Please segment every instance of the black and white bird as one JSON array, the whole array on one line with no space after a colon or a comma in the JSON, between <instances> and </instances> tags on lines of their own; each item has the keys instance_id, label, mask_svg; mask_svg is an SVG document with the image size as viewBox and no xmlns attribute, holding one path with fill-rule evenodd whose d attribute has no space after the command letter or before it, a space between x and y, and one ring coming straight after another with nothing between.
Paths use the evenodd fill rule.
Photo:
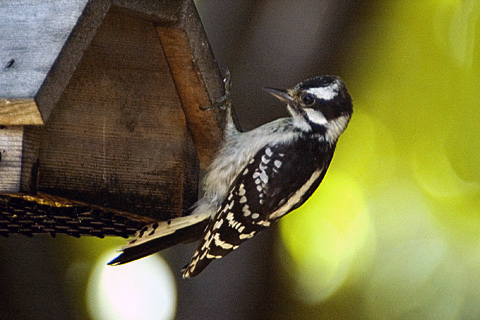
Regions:
<instances>
[{"instance_id":1,"label":"black and white bird","mask_svg":"<svg viewBox=\"0 0 480 320\"><path fill-rule=\"evenodd\" d=\"M301 206L315 191L324 177L333 156L337 141L347 126L353 111L352 100L343 81L337 76L321 76L306 80L287 90L265 88L265 90L286 103L291 117L281 118L247 132L240 132L233 123L231 113L231 103L226 102L227 112L227 124L225 128L223 144L209 167L203 182L204 196L194 206L190 215L152 224L138 231L135 238L124 247L122 253L108 264L117 265L132 261L159 251L179 243L199 240L190 262L183 268L183 278L189 278L198 275L212 260L221 258L239 247L239 245L271 225L283 216Z\"/></svg>"}]
</instances>

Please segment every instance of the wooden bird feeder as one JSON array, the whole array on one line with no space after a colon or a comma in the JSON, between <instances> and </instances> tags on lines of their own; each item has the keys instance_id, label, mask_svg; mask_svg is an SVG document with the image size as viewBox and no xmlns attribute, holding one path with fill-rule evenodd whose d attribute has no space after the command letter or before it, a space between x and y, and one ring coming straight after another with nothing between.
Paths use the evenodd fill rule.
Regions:
<instances>
[{"instance_id":1,"label":"wooden bird feeder","mask_svg":"<svg viewBox=\"0 0 480 320\"><path fill-rule=\"evenodd\" d=\"M214 111L202 111L199 106L208 106L223 93L222 81L201 23L192 0L62 0L52 1L30 0L14 1L6 0L0 6L0 234L21 233L28 235L40 233L105 236L112 235L129 236L142 224L182 215L196 200L199 170L208 164L221 139L221 117Z\"/></svg>"}]
</instances>

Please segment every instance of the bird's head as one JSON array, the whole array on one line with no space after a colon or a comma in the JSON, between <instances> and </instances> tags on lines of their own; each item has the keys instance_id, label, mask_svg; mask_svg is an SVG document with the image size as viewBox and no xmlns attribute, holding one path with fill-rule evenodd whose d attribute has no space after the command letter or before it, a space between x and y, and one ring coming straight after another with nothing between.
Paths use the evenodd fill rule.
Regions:
<instances>
[{"instance_id":1,"label":"bird's head","mask_svg":"<svg viewBox=\"0 0 480 320\"><path fill-rule=\"evenodd\" d=\"M263 89L286 103L289 111L293 117L295 125L302 131L308 132L325 134L325 137L331 142L335 142L346 127L350 119L353 112L352 100L344 82L339 77L333 76L321 76L306 80L287 90L268 88Z\"/></svg>"}]
</instances>

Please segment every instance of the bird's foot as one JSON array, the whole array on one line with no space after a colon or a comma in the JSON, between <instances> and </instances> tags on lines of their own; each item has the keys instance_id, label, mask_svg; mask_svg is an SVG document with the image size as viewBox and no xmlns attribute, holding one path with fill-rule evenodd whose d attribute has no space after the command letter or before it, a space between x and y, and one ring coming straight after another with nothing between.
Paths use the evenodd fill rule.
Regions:
<instances>
[{"instance_id":1,"label":"bird's foot","mask_svg":"<svg viewBox=\"0 0 480 320\"><path fill-rule=\"evenodd\" d=\"M223 110L229 109L231 106L231 94L230 90L231 86L231 74L228 68L224 66L221 66L222 71L223 75L224 91L224 95L223 95L216 100L212 105L208 107L200 106L200 109L206 111L206 110L210 110L215 108L219 108Z\"/></svg>"}]
</instances>

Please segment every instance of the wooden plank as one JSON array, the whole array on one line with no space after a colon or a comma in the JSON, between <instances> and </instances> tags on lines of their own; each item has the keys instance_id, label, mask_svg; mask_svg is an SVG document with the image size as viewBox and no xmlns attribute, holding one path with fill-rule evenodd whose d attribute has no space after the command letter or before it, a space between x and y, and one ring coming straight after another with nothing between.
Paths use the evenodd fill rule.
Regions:
<instances>
[{"instance_id":1,"label":"wooden plank","mask_svg":"<svg viewBox=\"0 0 480 320\"><path fill-rule=\"evenodd\" d=\"M46 76L69 36L84 8L89 0L47 0L41 1L27 0L0 1L0 97L9 98L32 98L36 95Z\"/></svg>"},{"instance_id":2,"label":"wooden plank","mask_svg":"<svg viewBox=\"0 0 480 320\"><path fill-rule=\"evenodd\" d=\"M160 40L174 80L186 118L189 129L191 131L200 162L200 166L203 170L209 164L222 138L222 135L215 117L213 111L204 111L200 110L201 106L205 107L210 105L210 101L202 78L200 74L194 57L191 52L186 35L182 29L158 26L157 28Z\"/></svg>"},{"instance_id":3,"label":"wooden plank","mask_svg":"<svg viewBox=\"0 0 480 320\"><path fill-rule=\"evenodd\" d=\"M56 0L49 0L59 5L60 7L55 6L59 15L71 15L79 20L75 21L74 27L68 35L68 39L62 42L63 46L59 52L55 51L56 55L56 60L50 64L48 72L40 88L34 97L45 122L59 100L90 43L95 35L105 16L111 7L111 0L93 0L89 1L81 0L76 0L67 6L62 6L64 1L69 3L69 0L62 0L57 2ZM49 23L42 21L42 27L40 27L48 30ZM27 2L42 3L41 1L35 0L21 0ZM82 8L81 15L77 15L78 7ZM78 6L72 8L73 4L78 2ZM54 20L55 16L50 18ZM59 38L59 34L55 37ZM34 65L29 67L36 67Z\"/></svg>"},{"instance_id":4,"label":"wooden plank","mask_svg":"<svg viewBox=\"0 0 480 320\"><path fill-rule=\"evenodd\" d=\"M153 23L127 15L117 10L111 10L84 55L63 95L45 125L40 153L38 175L38 189L43 192L162 219L182 214L183 209L193 203L192 195L184 199L184 180L195 187L198 182L197 160L189 149L191 143L181 105Z\"/></svg>"},{"instance_id":5,"label":"wooden plank","mask_svg":"<svg viewBox=\"0 0 480 320\"><path fill-rule=\"evenodd\" d=\"M52 108L56 105L85 51L112 5L134 15L142 16L146 20L174 24L178 19L178 14L183 2L188 0L136 0L23 0L0 1L0 80L0 97L11 99L26 98L35 99L43 119L48 119Z\"/></svg>"},{"instance_id":6,"label":"wooden plank","mask_svg":"<svg viewBox=\"0 0 480 320\"><path fill-rule=\"evenodd\" d=\"M23 130L22 126L14 127L16 126L10 127L0 126L0 192L17 192L20 188L20 179L22 160L22 152Z\"/></svg>"},{"instance_id":7,"label":"wooden plank","mask_svg":"<svg viewBox=\"0 0 480 320\"><path fill-rule=\"evenodd\" d=\"M167 23L172 24L177 22L178 18L178 14L185 2L191 2L191 0L153 0L147 1L143 0L139 1L131 0L111 0L114 7L118 10L125 14L145 20L157 23Z\"/></svg>"},{"instance_id":8,"label":"wooden plank","mask_svg":"<svg viewBox=\"0 0 480 320\"><path fill-rule=\"evenodd\" d=\"M34 100L32 99L0 99L0 125L42 125L43 121L40 113Z\"/></svg>"},{"instance_id":9,"label":"wooden plank","mask_svg":"<svg viewBox=\"0 0 480 320\"><path fill-rule=\"evenodd\" d=\"M188 0L184 2L181 12L179 14L179 20L176 27L182 30L185 34L189 49L194 59L196 66L206 89L210 99L212 102L219 98L223 93L223 88L222 77L219 71L218 66L204 29L199 15L196 9L194 1ZM221 113L217 113L219 124L223 125L225 118Z\"/></svg>"},{"instance_id":10,"label":"wooden plank","mask_svg":"<svg viewBox=\"0 0 480 320\"><path fill-rule=\"evenodd\" d=\"M36 194L37 190L39 162L39 153L43 130L43 126L24 126L23 135L23 148L22 159L21 182L20 191L32 194Z\"/></svg>"}]
</instances>

